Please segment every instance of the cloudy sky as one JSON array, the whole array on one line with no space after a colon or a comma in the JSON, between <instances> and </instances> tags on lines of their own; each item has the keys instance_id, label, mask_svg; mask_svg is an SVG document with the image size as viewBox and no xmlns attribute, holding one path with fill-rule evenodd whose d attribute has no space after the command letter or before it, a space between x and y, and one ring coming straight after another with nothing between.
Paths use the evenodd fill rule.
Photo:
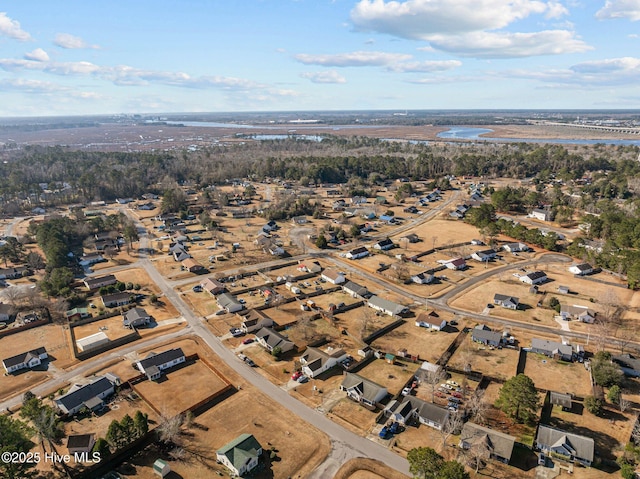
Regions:
<instances>
[{"instance_id":1,"label":"cloudy sky","mask_svg":"<svg viewBox=\"0 0 640 479\"><path fill-rule=\"evenodd\" d=\"M597 109L640 108L640 0L122 0L24 0L4 3L0 10L0 116L24 116L119 113L387 109Z\"/></svg>"}]
</instances>

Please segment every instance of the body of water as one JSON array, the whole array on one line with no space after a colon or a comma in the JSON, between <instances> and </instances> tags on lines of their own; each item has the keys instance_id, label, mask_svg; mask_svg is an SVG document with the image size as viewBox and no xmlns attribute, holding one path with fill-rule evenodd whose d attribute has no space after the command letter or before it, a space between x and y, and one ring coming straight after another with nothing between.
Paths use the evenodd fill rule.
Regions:
<instances>
[{"instance_id":1,"label":"body of water","mask_svg":"<svg viewBox=\"0 0 640 479\"><path fill-rule=\"evenodd\" d=\"M569 144L590 144L635 145L640 147L640 139L636 140L608 139L545 139L523 138L494 138L480 135L491 133L494 130L483 128L461 127L456 126L438 134L437 137L444 139L451 139L482 141L495 142L515 142L538 143Z\"/></svg>"}]
</instances>

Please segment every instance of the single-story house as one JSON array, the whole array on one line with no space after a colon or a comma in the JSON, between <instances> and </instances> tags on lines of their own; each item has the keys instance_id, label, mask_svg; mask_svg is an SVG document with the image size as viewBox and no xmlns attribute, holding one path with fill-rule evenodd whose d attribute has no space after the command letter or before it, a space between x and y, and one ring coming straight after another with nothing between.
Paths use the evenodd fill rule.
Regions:
<instances>
[{"instance_id":1,"label":"single-story house","mask_svg":"<svg viewBox=\"0 0 640 479\"><path fill-rule=\"evenodd\" d=\"M550 221L551 219L551 213L549 210L541 209L537 208L539 209L534 209L530 212L529 217L537 219L541 221Z\"/></svg>"},{"instance_id":2,"label":"single-story house","mask_svg":"<svg viewBox=\"0 0 640 479\"><path fill-rule=\"evenodd\" d=\"M367 288L356 283L352 281L347 281L342 287L345 292L355 298L366 298L370 296L370 293Z\"/></svg>"},{"instance_id":3,"label":"single-story house","mask_svg":"<svg viewBox=\"0 0 640 479\"><path fill-rule=\"evenodd\" d=\"M496 252L492 249L485 249L483 250L477 251L471 254L471 258L477 261L484 262L489 261L495 258L496 256Z\"/></svg>"},{"instance_id":4,"label":"single-story house","mask_svg":"<svg viewBox=\"0 0 640 479\"><path fill-rule=\"evenodd\" d=\"M6 268L0 269L0 279L14 279L21 278L29 269L25 266L16 266L18 267Z\"/></svg>"},{"instance_id":5,"label":"single-story house","mask_svg":"<svg viewBox=\"0 0 640 479\"><path fill-rule=\"evenodd\" d=\"M128 292L119 292L102 296L101 299L105 307L109 308L122 306L126 305L130 303L132 298L132 294Z\"/></svg>"},{"instance_id":6,"label":"single-story house","mask_svg":"<svg viewBox=\"0 0 640 479\"><path fill-rule=\"evenodd\" d=\"M595 448L594 439L556 429L543 425L539 425L535 441L535 447L544 452L557 454L564 457L568 461L573 462L577 462L587 467L591 466L593 461Z\"/></svg>"},{"instance_id":7,"label":"single-story house","mask_svg":"<svg viewBox=\"0 0 640 479\"><path fill-rule=\"evenodd\" d=\"M346 258L351 259L359 259L368 256L369 254L368 250L363 246L356 248L346 253Z\"/></svg>"},{"instance_id":8,"label":"single-story house","mask_svg":"<svg viewBox=\"0 0 640 479\"><path fill-rule=\"evenodd\" d=\"M226 288L224 284L219 281L215 279L210 277L203 280L200 285L203 290L207 291L214 296L221 293L225 291Z\"/></svg>"},{"instance_id":9,"label":"single-story house","mask_svg":"<svg viewBox=\"0 0 640 479\"><path fill-rule=\"evenodd\" d=\"M155 207L154 203L150 202L146 202L146 203L139 204L137 207L137 209L141 210L145 210L147 211L155 209Z\"/></svg>"},{"instance_id":10,"label":"single-story house","mask_svg":"<svg viewBox=\"0 0 640 479\"><path fill-rule=\"evenodd\" d=\"M244 317L241 317L242 322L240 328L243 332L248 333L252 333L261 329L262 328L267 328L273 326L274 323L272 319L263 312L255 309L251 309Z\"/></svg>"},{"instance_id":11,"label":"single-story house","mask_svg":"<svg viewBox=\"0 0 640 479\"><path fill-rule=\"evenodd\" d=\"M558 293L563 294L569 294L570 292L570 287L562 285L558 286Z\"/></svg>"},{"instance_id":12,"label":"single-story house","mask_svg":"<svg viewBox=\"0 0 640 479\"><path fill-rule=\"evenodd\" d=\"M85 278L84 281L85 286L90 290L95 290L105 286L116 284L117 280L114 275L110 274L102 277L97 277Z\"/></svg>"},{"instance_id":13,"label":"single-story house","mask_svg":"<svg viewBox=\"0 0 640 479\"><path fill-rule=\"evenodd\" d=\"M386 388L372 381L357 374L346 372L340 387L341 390L346 391L347 396L357 402L363 403L370 406L375 406L387 396L388 392Z\"/></svg>"},{"instance_id":14,"label":"single-story house","mask_svg":"<svg viewBox=\"0 0 640 479\"><path fill-rule=\"evenodd\" d=\"M90 253L82 256L79 260L79 265L85 267L94 264L106 261L104 257L101 253Z\"/></svg>"},{"instance_id":15,"label":"single-story house","mask_svg":"<svg viewBox=\"0 0 640 479\"><path fill-rule=\"evenodd\" d=\"M630 354L626 353L627 354L617 355L612 357L612 361L620 366L621 369L626 376L633 377L640 377L640 359Z\"/></svg>"},{"instance_id":16,"label":"single-story house","mask_svg":"<svg viewBox=\"0 0 640 479\"><path fill-rule=\"evenodd\" d=\"M515 437L469 422L464 424L460 437L459 447L466 450L475 448L476 447L483 448L489 453L489 457L497 460L506 464L510 462L515 442Z\"/></svg>"},{"instance_id":17,"label":"single-story house","mask_svg":"<svg viewBox=\"0 0 640 479\"><path fill-rule=\"evenodd\" d=\"M531 342L531 351L533 352L542 354L552 358L558 358L567 361L573 361L573 349L571 345L567 345L559 342L536 338L533 338Z\"/></svg>"},{"instance_id":18,"label":"single-story house","mask_svg":"<svg viewBox=\"0 0 640 479\"><path fill-rule=\"evenodd\" d=\"M239 311L244 308L243 304L239 302L235 296L229 293L222 293L216 296L216 300L220 308L225 310L229 313L234 313Z\"/></svg>"},{"instance_id":19,"label":"single-story house","mask_svg":"<svg viewBox=\"0 0 640 479\"><path fill-rule=\"evenodd\" d=\"M423 272L412 276L411 277L412 282L416 283L417 284L429 284L433 282L435 278L436 277L432 274L428 272Z\"/></svg>"},{"instance_id":20,"label":"single-story house","mask_svg":"<svg viewBox=\"0 0 640 479\"><path fill-rule=\"evenodd\" d=\"M148 325L151 321L151 315L148 314L144 308L135 307L123 313L123 326L130 328L136 328Z\"/></svg>"},{"instance_id":21,"label":"single-story house","mask_svg":"<svg viewBox=\"0 0 640 479\"><path fill-rule=\"evenodd\" d=\"M475 327L472 331L471 337L473 341L481 343L490 346L497 347L501 344L502 340L502 336L499 332L493 331L479 327Z\"/></svg>"},{"instance_id":22,"label":"single-story house","mask_svg":"<svg viewBox=\"0 0 640 479\"><path fill-rule=\"evenodd\" d=\"M413 233L403 236L401 239L410 243L416 243L420 241L420 237L417 235Z\"/></svg>"},{"instance_id":23,"label":"single-story house","mask_svg":"<svg viewBox=\"0 0 640 479\"><path fill-rule=\"evenodd\" d=\"M45 361L48 357L45 347L40 347L5 359L2 361L6 372L11 373L23 369L30 369L41 364L44 359Z\"/></svg>"},{"instance_id":24,"label":"single-story house","mask_svg":"<svg viewBox=\"0 0 640 479\"><path fill-rule=\"evenodd\" d=\"M248 473L258 465L260 456L262 455L262 447L252 434L242 434L234 440L226 444L216 451L217 460L231 471L233 475L241 477Z\"/></svg>"},{"instance_id":25,"label":"single-story house","mask_svg":"<svg viewBox=\"0 0 640 479\"><path fill-rule=\"evenodd\" d=\"M334 284L340 284L345 283L346 279L344 275L336 270L330 269L326 269L321 273L321 277L328 282Z\"/></svg>"},{"instance_id":26,"label":"single-story house","mask_svg":"<svg viewBox=\"0 0 640 479\"><path fill-rule=\"evenodd\" d=\"M509 243L505 244L502 248L506 251L513 253L515 252L519 252L528 251L529 247L525 244L520 242L512 242L514 243Z\"/></svg>"},{"instance_id":27,"label":"single-story house","mask_svg":"<svg viewBox=\"0 0 640 479\"><path fill-rule=\"evenodd\" d=\"M387 238L386 239L379 241L373 245L373 248L377 250L385 251L393 248L396 246L391 239Z\"/></svg>"},{"instance_id":28,"label":"single-story house","mask_svg":"<svg viewBox=\"0 0 640 479\"><path fill-rule=\"evenodd\" d=\"M409 312L409 308L400 304L391 301L386 299L375 295L368 298L367 305L372 308L391 316L407 314Z\"/></svg>"},{"instance_id":29,"label":"single-story house","mask_svg":"<svg viewBox=\"0 0 640 479\"><path fill-rule=\"evenodd\" d=\"M495 294L493 299L493 303L501 306L505 308L514 310L518 309L519 302L519 298L511 296L499 294Z\"/></svg>"},{"instance_id":30,"label":"single-story house","mask_svg":"<svg viewBox=\"0 0 640 479\"><path fill-rule=\"evenodd\" d=\"M438 314L434 311L427 313L422 311L417 317L415 323L417 327L423 327L434 330L439 331L445 328L448 322L439 318Z\"/></svg>"},{"instance_id":31,"label":"single-story house","mask_svg":"<svg viewBox=\"0 0 640 479\"><path fill-rule=\"evenodd\" d=\"M270 352L272 352L276 347L280 349L281 355L295 349L295 344L286 337L282 335L270 327L263 327L254 334L258 343Z\"/></svg>"},{"instance_id":32,"label":"single-story house","mask_svg":"<svg viewBox=\"0 0 640 479\"><path fill-rule=\"evenodd\" d=\"M95 434L91 433L92 434L72 435L68 436L67 441L67 447L69 455L82 454L87 454L91 452L96 441L95 438Z\"/></svg>"},{"instance_id":33,"label":"single-story house","mask_svg":"<svg viewBox=\"0 0 640 479\"><path fill-rule=\"evenodd\" d=\"M159 379L163 371L179 364L185 362L186 358L181 348L175 348L159 353L150 353L146 358L135 363L138 370L144 374L151 380L155 380Z\"/></svg>"},{"instance_id":34,"label":"single-story house","mask_svg":"<svg viewBox=\"0 0 640 479\"><path fill-rule=\"evenodd\" d=\"M297 216L292 218L292 223L295 224L306 224L308 221L306 217L304 216Z\"/></svg>"},{"instance_id":35,"label":"single-story house","mask_svg":"<svg viewBox=\"0 0 640 479\"><path fill-rule=\"evenodd\" d=\"M543 283L548 280L546 273L539 271L535 271L530 273L520 276L520 281L526 284L535 285Z\"/></svg>"},{"instance_id":36,"label":"single-story house","mask_svg":"<svg viewBox=\"0 0 640 479\"><path fill-rule=\"evenodd\" d=\"M180 250L177 250L172 253L175 261L178 262L182 262L188 259L192 258L192 257L189 253L182 249L178 249Z\"/></svg>"},{"instance_id":37,"label":"single-story house","mask_svg":"<svg viewBox=\"0 0 640 479\"><path fill-rule=\"evenodd\" d=\"M461 270L466 268L466 262L464 258L457 258L452 260L445 263L444 264L448 269L455 270Z\"/></svg>"},{"instance_id":38,"label":"single-story house","mask_svg":"<svg viewBox=\"0 0 640 479\"><path fill-rule=\"evenodd\" d=\"M401 402L398 400L393 400L385 407L384 414L403 425L410 423L417 419L420 423L435 428L433 429L441 430L447 420L449 415L449 411L435 404L426 402L414 396L407 395Z\"/></svg>"},{"instance_id":39,"label":"single-story house","mask_svg":"<svg viewBox=\"0 0 640 479\"><path fill-rule=\"evenodd\" d=\"M197 272L204 270L204 266L203 266L191 257L181 261L183 267L190 272L194 273Z\"/></svg>"},{"instance_id":40,"label":"single-story house","mask_svg":"<svg viewBox=\"0 0 640 479\"><path fill-rule=\"evenodd\" d=\"M592 310L585 306L571 305L565 305L561 305L560 315L563 320L575 319L587 323L593 323L595 320L596 312Z\"/></svg>"},{"instance_id":41,"label":"single-story house","mask_svg":"<svg viewBox=\"0 0 640 479\"><path fill-rule=\"evenodd\" d=\"M74 308L65 312L66 318L70 321L78 321L76 320L87 318L92 316L88 309L89 308Z\"/></svg>"},{"instance_id":42,"label":"single-story house","mask_svg":"<svg viewBox=\"0 0 640 479\"><path fill-rule=\"evenodd\" d=\"M560 405L564 411L571 410L572 406L572 397L570 394L566 394L552 391L549 391L549 400L550 404L555 405Z\"/></svg>"},{"instance_id":43,"label":"single-story house","mask_svg":"<svg viewBox=\"0 0 640 479\"><path fill-rule=\"evenodd\" d=\"M308 377L313 378L333 367L347 358L347 353L341 349L334 349L326 351L313 347L308 347L299 359L302 366L302 372Z\"/></svg>"},{"instance_id":44,"label":"single-story house","mask_svg":"<svg viewBox=\"0 0 640 479\"><path fill-rule=\"evenodd\" d=\"M90 383L82 385L73 385L67 393L53 400L56 406L62 413L69 415L73 415L80 411L83 407L87 407L90 411L101 409L104 405L103 399L109 396L115 392L114 384L105 376L101 376L96 378Z\"/></svg>"},{"instance_id":45,"label":"single-story house","mask_svg":"<svg viewBox=\"0 0 640 479\"><path fill-rule=\"evenodd\" d=\"M395 217L394 216L386 215L382 215L378 218L384 223L390 224L394 224L396 221Z\"/></svg>"},{"instance_id":46,"label":"single-story house","mask_svg":"<svg viewBox=\"0 0 640 479\"><path fill-rule=\"evenodd\" d=\"M568 268L568 271L575 275L588 275L593 273L594 269L590 264L586 263L583 263L579 264L573 265Z\"/></svg>"}]
</instances>

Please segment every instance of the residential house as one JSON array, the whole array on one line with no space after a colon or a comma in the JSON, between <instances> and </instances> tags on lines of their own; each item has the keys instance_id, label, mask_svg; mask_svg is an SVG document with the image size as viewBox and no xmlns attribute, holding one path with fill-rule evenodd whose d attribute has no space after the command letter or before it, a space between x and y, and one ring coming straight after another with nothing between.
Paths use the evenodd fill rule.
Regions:
<instances>
[{"instance_id":1,"label":"residential house","mask_svg":"<svg viewBox=\"0 0 640 479\"><path fill-rule=\"evenodd\" d=\"M466 262L464 258L457 258L450 261L449 261L444 264L448 269L455 270L462 270L466 268Z\"/></svg>"},{"instance_id":2,"label":"residential house","mask_svg":"<svg viewBox=\"0 0 640 479\"><path fill-rule=\"evenodd\" d=\"M374 295L369 298L367 302L368 306L385 314L392 316L400 316L409 312L409 308L400 304L391 301L386 299L379 296Z\"/></svg>"},{"instance_id":3,"label":"residential house","mask_svg":"<svg viewBox=\"0 0 640 479\"><path fill-rule=\"evenodd\" d=\"M148 325L151 321L151 315L148 314L144 308L135 307L123 313L123 326L130 328L136 328Z\"/></svg>"},{"instance_id":4,"label":"residential house","mask_svg":"<svg viewBox=\"0 0 640 479\"><path fill-rule=\"evenodd\" d=\"M492 249L485 249L483 250L477 251L471 254L471 258L477 261L484 262L490 261L496 258L496 252Z\"/></svg>"},{"instance_id":5,"label":"residential house","mask_svg":"<svg viewBox=\"0 0 640 479\"><path fill-rule=\"evenodd\" d=\"M580 264L572 265L572 266L568 268L569 272L570 272L575 275L579 275L579 276L592 274L594 271L594 269L590 264L586 263L582 263Z\"/></svg>"},{"instance_id":6,"label":"residential house","mask_svg":"<svg viewBox=\"0 0 640 479\"><path fill-rule=\"evenodd\" d=\"M440 318L438 314L434 311L428 312L421 312L417 317L415 322L416 326L423 327L434 330L439 331L445 328L447 324L447 321Z\"/></svg>"},{"instance_id":7,"label":"residential house","mask_svg":"<svg viewBox=\"0 0 640 479\"><path fill-rule=\"evenodd\" d=\"M403 209L404 214L405 213L416 214L420 213L416 206L410 206Z\"/></svg>"},{"instance_id":8,"label":"residential house","mask_svg":"<svg viewBox=\"0 0 640 479\"><path fill-rule=\"evenodd\" d=\"M279 228L278 227L277 223L273 220L271 220L265 224L262 228L262 231L269 233Z\"/></svg>"},{"instance_id":9,"label":"residential house","mask_svg":"<svg viewBox=\"0 0 640 479\"><path fill-rule=\"evenodd\" d=\"M82 385L73 385L67 393L53 400L56 406L63 414L71 416L77 413L84 407L91 411L95 411L104 407L104 399L115 392L114 384L105 376L99 376L89 383Z\"/></svg>"},{"instance_id":10,"label":"residential house","mask_svg":"<svg viewBox=\"0 0 640 479\"><path fill-rule=\"evenodd\" d=\"M563 457L568 461L573 462L577 462L587 467L591 466L594 458L595 447L593 439L583 436L567 432L544 425L539 425L535 441L535 447L543 452L556 454Z\"/></svg>"},{"instance_id":11,"label":"residential house","mask_svg":"<svg viewBox=\"0 0 640 479\"><path fill-rule=\"evenodd\" d=\"M528 251L529 247L525 244L520 242L515 242L513 243L509 243L505 244L502 248L506 251L513 253L515 252L519 252Z\"/></svg>"},{"instance_id":12,"label":"residential house","mask_svg":"<svg viewBox=\"0 0 640 479\"><path fill-rule=\"evenodd\" d=\"M192 258L187 258L181 262L183 267L187 270L192 273L196 273L204 270L205 269L203 265L202 265Z\"/></svg>"},{"instance_id":13,"label":"residential house","mask_svg":"<svg viewBox=\"0 0 640 479\"><path fill-rule=\"evenodd\" d=\"M211 277L210 277L203 280L200 284L201 288L206 291L215 296L225 291L226 289L225 285L219 281Z\"/></svg>"},{"instance_id":14,"label":"residential house","mask_svg":"<svg viewBox=\"0 0 640 479\"><path fill-rule=\"evenodd\" d=\"M229 313L234 313L244 309L243 304L239 302L235 296L229 293L222 293L216 296L216 300L220 308L227 311Z\"/></svg>"},{"instance_id":15,"label":"residential house","mask_svg":"<svg viewBox=\"0 0 640 479\"><path fill-rule=\"evenodd\" d=\"M295 344L286 337L282 335L270 327L263 327L254 334L259 344L272 353L274 349L279 348L281 354L284 354L295 349Z\"/></svg>"},{"instance_id":16,"label":"residential house","mask_svg":"<svg viewBox=\"0 0 640 479\"><path fill-rule=\"evenodd\" d=\"M274 323L273 320L262 311L254 309L250 309L245 316L240 316L241 322L240 329L245 333L252 333L259 330L263 328L268 328L272 327Z\"/></svg>"},{"instance_id":17,"label":"residential house","mask_svg":"<svg viewBox=\"0 0 640 479\"><path fill-rule=\"evenodd\" d=\"M385 407L384 414L403 425L410 424L416 420L420 423L441 431L449 416L449 411L435 404L426 402L414 396L407 395L401 402L398 400L393 400Z\"/></svg>"},{"instance_id":18,"label":"residential house","mask_svg":"<svg viewBox=\"0 0 640 479\"><path fill-rule=\"evenodd\" d=\"M495 293L493 300L493 304L499 305L503 307L508 309L517 310L519 305L519 298L511 296Z\"/></svg>"},{"instance_id":19,"label":"residential house","mask_svg":"<svg viewBox=\"0 0 640 479\"><path fill-rule=\"evenodd\" d=\"M529 214L530 217L542 221L550 221L551 219L551 213L549 210L536 208L532 210Z\"/></svg>"},{"instance_id":20,"label":"residential house","mask_svg":"<svg viewBox=\"0 0 640 479\"><path fill-rule=\"evenodd\" d=\"M359 259L368 256L369 254L368 250L364 247L363 246L353 249L346 253L346 258L351 259Z\"/></svg>"},{"instance_id":21,"label":"residential house","mask_svg":"<svg viewBox=\"0 0 640 479\"><path fill-rule=\"evenodd\" d=\"M101 299L105 307L112 308L126 305L130 303L132 298L132 294L128 292L119 292L102 296Z\"/></svg>"},{"instance_id":22,"label":"residential house","mask_svg":"<svg viewBox=\"0 0 640 479\"><path fill-rule=\"evenodd\" d=\"M95 241L95 251L106 251L110 249L115 250L119 250L120 246L119 242L113 238L108 238Z\"/></svg>"},{"instance_id":23,"label":"residential house","mask_svg":"<svg viewBox=\"0 0 640 479\"><path fill-rule=\"evenodd\" d=\"M158 353L151 352L146 358L135 363L135 365L140 372L146 375L149 380L156 380L160 378L163 371L182 363L186 362L186 358L181 348L174 348Z\"/></svg>"},{"instance_id":24,"label":"residential house","mask_svg":"<svg viewBox=\"0 0 640 479\"><path fill-rule=\"evenodd\" d=\"M354 204L366 204L367 202L367 198L362 196L355 196L351 198L351 203Z\"/></svg>"},{"instance_id":25,"label":"residential house","mask_svg":"<svg viewBox=\"0 0 640 479\"><path fill-rule=\"evenodd\" d=\"M533 352L542 354L552 358L556 358L568 361L573 361L573 349L571 345L567 345L562 343L545 339L533 338L531 342L531 351Z\"/></svg>"},{"instance_id":26,"label":"residential house","mask_svg":"<svg viewBox=\"0 0 640 479\"><path fill-rule=\"evenodd\" d=\"M515 437L469 422L464 424L460 437L459 447L466 450L478 448L487 452L490 458L495 459L503 463L508 464L511 458L515 442Z\"/></svg>"},{"instance_id":27,"label":"residential house","mask_svg":"<svg viewBox=\"0 0 640 479\"><path fill-rule=\"evenodd\" d=\"M183 262L189 259L193 257L184 249L182 248L176 248L172 253L173 257L176 262Z\"/></svg>"},{"instance_id":28,"label":"residential house","mask_svg":"<svg viewBox=\"0 0 640 479\"><path fill-rule=\"evenodd\" d=\"M366 287L360 285L352 281L349 281L342 285L343 290L348 294L355 298L367 298L371 296L371 294Z\"/></svg>"},{"instance_id":29,"label":"residential house","mask_svg":"<svg viewBox=\"0 0 640 479\"><path fill-rule=\"evenodd\" d=\"M80 352L85 352L94 349L109 343L110 340L103 330L93 334L76 340L76 346Z\"/></svg>"},{"instance_id":30,"label":"residential house","mask_svg":"<svg viewBox=\"0 0 640 479\"><path fill-rule=\"evenodd\" d=\"M107 261L102 254L97 252L95 253L91 253L83 255L79 260L79 265L83 267L91 266L91 265Z\"/></svg>"},{"instance_id":31,"label":"residential house","mask_svg":"<svg viewBox=\"0 0 640 479\"><path fill-rule=\"evenodd\" d=\"M640 358L627 353L618 355L612 357L612 361L620 366L621 369L624 374L629 377L640 377Z\"/></svg>"},{"instance_id":32,"label":"residential house","mask_svg":"<svg viewBox=\"0 0 640 479\"><path fill-rule=\"evenodd\" d=\"M226 444L216 451L217 460L231 471L234 476L240 477L244 476L258 466L259 460L262 453L262 447L252 434L242 434L234 440Z\"/></svg>"},{"instance_id":33,"label":"residential house","mask_svg":"<svg viewBox=\"0 0 640 479\"><path fill-rule=\"evenodd\" d=\"M326 269L321 273L321 277L331 284L341 284L345 283L346 279L343 274L332 269Z\"/></svg>"},{"instance_id":34,"label":"residential house","mask_svg":"<svg viewBox=\"0 0 640 479\"><path fill-rule=\"evenodd\" d=\"M593 323L595 320L596 312L592 310L585 306L571 305L567 305L561 304L560 315L563 320L568 320L573 319L581 321L587 323Z\"/></svg>"},{"instance_id":35,"label":"residential house","mask_svg":"<svg viewBox=\"0 0 640 479\"><path fill-rule=\"evenodd\" d=\"M277 242L272 241L269 245L264 248L264 250L273 256L284 256L286 253L285 249L281 246L276 243Z\"/></svg>"},{"instance_id":36,"label":"residential house","mask_svg":"<svg viewBox=\"0 0 640 479\"><path fill-rule=\"evenodd\" d=\"M39 347L39 348L22 353L2 360L6 373L11 373L23 369L30 369L40 365L42 361L47 359L48 357L45 347Z\"/></svg>"},{"instance_id":37,"label":"residential house","mask_svg":"<svg viewBox=\"0 0 640 479\"><path fill-rule=\"evenodd\" d=\"M379 218L380 221L387 224L392 224L396 223L396 219L394 216L386 215L381 215Z\"/></svg>"},{"instance_id":38,"label":"residential house","mask_svg":"<svg viewBox=\"0 0 640 479\"><path fill-rule=\"evenodd\" d=\"M489 329L482 325L480 325L475 327L472 331L471 337L473 341L486 345L490 346L497 347L501 344L502 340L502 335L498 332L489 330Z\"/></svg>"},{"instance_id":39,"label":"residential house","mask_svg":"<svg viewBox=\"0 0 640 479\"><path fill-rule=\"evenodd\" d=\"M116 284L117 280L115 276L110 274L105 276L100 277L96 277L86 278L84 280L85 287L91 291L107 286L111 285Z\"/></svg>"},{"instance_id":40,"label":"residential house","mask_svg":"<svg viewBox=\"0 0 640 479\"><path fill-rule=\"evenodd\" d=\"M343 380L340 386L341 390L346 392L347 396L353 400L369 406L375 407L379 403L389 394L386 388L372 381L357 374L346 372Z\"/></svg>"},{"instance_id":41,"label":"residential house","mask_svg":"<svg viewBox=\"0 0 640 479\"><path fill-rule=\"evenodd\" d=\"M377 250L386 251L395 247L396 246L393 242L393 241L388 238L385 239L380 241L379 241L373 245L373 248Z\"/></svg>"},{"instance_id":42,"label":"residential house","mask_svg":"<svg viewBox=\"0 0 640 479\"><path fill-rule=\"evenodd\" d=\"M420 284L429 284L433 282L435 278L435 277L432 273L426 272L422 272L415 275L411 276L411 280L413 283Z\"/></svg>"},{"instance_id":43,"label":"residential house","mask_svg":"<svg viewBox=\"0 0 640 479\"><path fill-rule=\"evenodd\" d=\"M137 206L138 211L139 210L143 210L148 211L155 209L155 207L154 203L150 202L146 202Z\"/></svg>"},{"instance_id":44,"label":"residential house","mask_svg":"<svg viewBox=\"0 0 640 479\"><path fill-rule=\"evenodd\" d=\"M16 279L21 278L28 273L28 268L25 266L15 266L17 267L5 268L0 269L0 279Z\"/></svg>"},{"instance_id":45,"label":"residential house","mask_svg":"<svg viewBox=\"0 0 640 479\"><path fill-rule=\"evenodd\" d=\"M92 434L71 435L67 437L67 447L69 455L83 454L87 454L91 453L96 441L95 434L91 433Z\"/></svg>"},{"instance_id":46,"label":"residential house","mask_svg":"<svg viewBox=\"0 0 640 479\"><path fill-rule=\"evenodd\" d=\"M92 316L88 309L89 308L74 308L65 312L66 319L71 322L87 318Z\"/></svg>"},{"instance_id":47,"label":"residential house","mask_svg":"<svg viewBox=\"0 0 640 479\"><path fill-rule=\"evenodd\" d=\"M308 347L299 359L302 366L302 372L308 377L313 378L330 369L343 361L347 358L347 353L341 349L331 349L326 351L313 347Z\"/></svg>"},{"instance_id":48,"label":"residential house","mask_svg":"<svg viewBox=\"0 0 640 479\"><path fill-rule=\"evenodd\" d=\"M413 233L403 236L401 239L402 240L414 244L412 243L417 243L420 241L420 237L417 235Z\"/></svg>"},{"instance_id":49,"label":"residential house","mask_svg":"<svg viewBox=\"0 0 640 479\"><path fill-rule=\"evenodd\" d=\"M549 402L553 405L557 405L561 406L564 411L568 411L572 409L572 396L569 394L558 393L560 392L549 391Z\"/></svg>"},{"instance_id":50,"label":"residential house","mask_svg":"<svg viewBox=\"0 0 640 479\"><path fill-rule=\"evenodd\" d=\"M304 216L296 216L292 218L292 222L294 225L305 224L308 222L307 218Z\"/></svg>"},{"instance_id":51,"label":"residential house","mask_svg":"<svg viewBox=\"0 0 640 479\"><path fill-rule=\"evenodd\" d=\"M569 294L570 292L570 288L567 286L560 285L559 287L558 285L558 293L563 294Z\"/></svg>"},{"instance_id":52,"label":"residential house","mask_svg":"<svg viewBox=\"0 0 640 479\"><path fill-rule=\"evenodd\" d=\"M543 283L548 280L546 273L539 271L533 271L535 272L528 273L519 277L520 281L526 284L535 285Z\"/></svg>"}]
</instances>

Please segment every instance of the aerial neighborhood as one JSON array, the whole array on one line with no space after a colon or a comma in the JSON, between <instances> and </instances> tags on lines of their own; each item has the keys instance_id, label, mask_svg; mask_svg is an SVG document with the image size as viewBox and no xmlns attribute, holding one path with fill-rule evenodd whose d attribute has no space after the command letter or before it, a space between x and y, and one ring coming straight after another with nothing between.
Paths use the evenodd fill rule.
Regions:
<instances>
[{"instance_id":1,"label":"aerial neighborhood","mask_svg":"<svg viewBox=\"0 0 640 479\"><path fill-rule=\"evenodd\" d=\"M561 146L537 145L518 152L518 156L566 163L561 174L541 165L497 168L486 145L477 146L478 165L466 165L466 147L441 142L428 155L444 154L441 166L431 168L423 145L385 143L381 140L329 139L337 150L345 144L354 151L401 151L415 159L367 157L367 162L317 160L320 166L304 166L292 159L298 150L329 147L290 138L270 146L248 136L221 137L219 147L189 149L181 172L167 166L167 177L141 166L165 157L150 151L134 160L151 176L135 187L46 184L33 194L3 189L1 228L0 352L4 371L0 379L0 444L4 429L23 435L22 452L70 455L64 466L22 464L20 471L1 477L144 478L157 477L439 477L421 474L416 457L423 453L458 477L630 477L640 462L640 363L637 241L630 232L623 242L615 232L621 223L631 232L640 221L603 192L616 172L615 148L561 155ZM352 449L362 455L349 466L369 476L339 475L335 457L353 457ZM272 147L290 153L245 167L241 155L256 158ZM229 164L223 175L215 173L203 159L221 154ZM63 152L61 161L78 162L74 154Z\"/></svg>"}]
</instances>

